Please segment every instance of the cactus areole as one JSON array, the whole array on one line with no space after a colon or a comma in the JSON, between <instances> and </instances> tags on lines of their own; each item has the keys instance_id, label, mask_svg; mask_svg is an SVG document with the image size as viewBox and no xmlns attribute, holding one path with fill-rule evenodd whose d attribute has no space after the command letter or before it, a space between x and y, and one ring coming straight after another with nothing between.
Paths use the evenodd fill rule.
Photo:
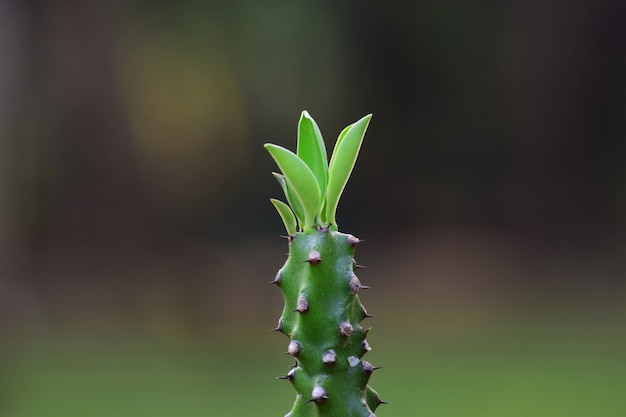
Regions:
<instances>
[{"instance_id":1,"label":"cactus areole","mask_svg":"<svg viewBox=\"0 0 626 417\"><path fill-rule=\"evenodd\" d=\"M360 240L352 235L339 232L335 217L338 201L355 164L371 115L366 116L344 129L339 135L329 163L324 142L317 124L305 110L298 123L297 153L273 144L264 145L283 173L273 173L282 188L287 202L271 199L285 225L289 247L288 259L271 283L279 287L284 298L284 307L275 330L289 337L286 353L295 357L295 363L287 375L278 378L288 380L297 392L295 403L285 417L374 417L374 411L382 402L378 394L367 383L376 368L361 358L371 349L366 339L368 331L361 323L369 315L359 299L359 290L367 288L360 281L355 272L359 266L354 259L355 249Z\"/></svg>"}]
</instances>

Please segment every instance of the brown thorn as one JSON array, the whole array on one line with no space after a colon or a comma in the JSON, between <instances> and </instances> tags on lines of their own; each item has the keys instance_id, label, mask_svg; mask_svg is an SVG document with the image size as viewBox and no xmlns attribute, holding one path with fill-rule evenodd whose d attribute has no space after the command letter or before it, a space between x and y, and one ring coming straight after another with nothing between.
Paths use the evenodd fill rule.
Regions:
<instances>
[{"instance_id":1,"label":"brown thorn","mask_svg":"<svg viewBox=\"0 0 626 417\"><path fill-rule=\"evenodd\" d=\"M362 303L361 306L361 310L362 320L368 318L375 318L375 316L368 313L364 305Z\"/></svg>"},{"instance_id":2,"label":"brown thorn","mask_svg":"<svg viewBox=\"0 0 626 417\"><path fill-rule=\"evenodd\" d=\"M275 332L278 331L278 332L282 332L283 324L283 320L281 316L278 320L278 322L277 327L269 331Z\"/></svg>"},{"instance_id":3,"label":"brown thorn","mask_svg":"<svg viewBox=\"0 0 626 417\"><path fill-rule=\"evenodd\" d=\"M295 236L291 235L280 235L279 237L287 240L289 242L287 243L292 243L295 238Z\"/></svg>"},{"instance_id":4,"label":"brown thorn","mask_svg":"<svg viewBox=\"0 0 626 417\"><path fill-rule=\"evenodd\" d=\"M353 257L353 264L354 268L358 269L360 268L365 269L366 267L366 266L358 264L356 260Z\"/></svg>"},{"instance_id":5,"label":"brown thorn","mask_svg":"<svg viewBox=\"0 0 626 417\"><path fill-rule=\"evenodd\" d=\"M282 277L282 270L279 270L276 275L274 280L268 283L270 285L274 284L275 285L279 285L280 282Z\"/></svg>"},{"instance_id":6,"label":"brown thorn","mask_svg":"<svg viewBox=\"0 0 626 417\"><path fill-rule=\"evenodd\" d=\"M347 240L350 247L355 248L357 244L358 244L362 242L362 240L350 234L350 235L347 236Z\"/></svg>"}]
</instances>

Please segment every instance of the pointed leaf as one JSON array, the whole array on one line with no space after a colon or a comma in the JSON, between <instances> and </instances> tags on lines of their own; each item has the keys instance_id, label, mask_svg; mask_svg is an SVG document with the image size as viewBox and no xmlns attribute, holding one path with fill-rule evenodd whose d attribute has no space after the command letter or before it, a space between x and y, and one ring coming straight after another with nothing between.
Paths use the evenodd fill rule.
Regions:
<instances>
[{"instance_id":1,"label":"pointed leaf","mask_svg":"<svg viewBox=\"0 0 626 417\"><path fill-rule=\"evenodd\" d=\"M340 134L334 149L329 168L329 177L326 198L326 219L332 224L336 225L336 211L339 200L353 169L368 125L372 116L371 114L362 118Z\"/></svg>"},{"instance_id":2,"label":"pointed leaf","mask_svg":"<svg viewBox=\"0 0 626 417\"><path fill-rule=\"evenodd\" d=\"M340 133L335 144L335 146L333 152L334 154L334 150L338 148L343 139L348 131L351 129L354 124L354 123L345 127Z\"/></svg>"},{"instance_id":3,"label":"pointed leaf","mask_svg":"<svg viewBox=\"0 0 626 417\"><path fill-rule=\"evenodd\" d=\"M298 222L301 225L303 225L304 221L303 209L298 199L289 188L283 175L275 172L272 172L273 175L279 183L283 191L289 205L295 214Z\"/></svg>"},{"instance_id":4,"label":"pointed leaf","mask_svg":"<svg viewBox=\"0 0 626 417\"><path fill-rule=\"evenodd\" d=\"M303 230L313 226L319 209L321 205L320 192L319 186L313 173L307 165L294 153L280 146L272 144L264 144L265 147L277 163L283 174L289 188L301 203L304 214L304 219Z\"/></svg>"},{"instance_id":5,"label":"pointed leaf","mask_svg":"<svg viewBox=\"0 0 626 417\"><path fill-rule=\"evenodd\" d=\"M269 199L274 206L278 212L285 226L288 235L293 237L296 233L297 229L297 225L295 216L293 212L289 206L283 202L279 200L275 199Z\"/></svg>"},{"instance_id":6,"label":"pointed leaf","mask_svg":"<svg viewBox=\"0 0 626 417\"><path fill-rule=\"evenodd\" d=\"M297 156L304 161L314 174L319 186L321 193L321 198L324 198L328 177L328 160L326 148L319 127L307 111L303 111L298 126L297 151Z\"/></svg>"}]
</instances>

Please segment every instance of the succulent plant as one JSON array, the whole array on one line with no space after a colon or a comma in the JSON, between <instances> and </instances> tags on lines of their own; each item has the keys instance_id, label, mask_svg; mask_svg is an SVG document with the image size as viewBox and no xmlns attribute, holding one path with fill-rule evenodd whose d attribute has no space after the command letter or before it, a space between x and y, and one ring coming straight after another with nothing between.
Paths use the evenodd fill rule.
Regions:
<instances>
[{"instance_id":1,"label":"succulent plant","mask_svg":"<svg viewBox=\"0 0 626 417\"><path fill-rule=\"evenodd\" d=\"M368 385L371 374L377 368L361 358L371 349L366 339L369 329L362 326L362 321L370 316L359 299L359 290L369 288L361 283L354 271L360 267L354 259L355 247L362 241L353 235L338 232L336 213L339 200L355 164L371 115L367 115L344 129L339 135L329 162L324 141L319 128L311 116L304 110L299 121L296 153L275 144L264 144L282 172L274 174L283 190L287 202L271 199L286 228L289 247L288 259L271 283L280 287L284 300L284 307L275 330L287 336L289 340L286 353L295 357L295 363L286 375L278 378L290 381L297 392L295 403L285 417L374 417L374 410L383 402L376 391Z\"/></svg>"}]
</instances>

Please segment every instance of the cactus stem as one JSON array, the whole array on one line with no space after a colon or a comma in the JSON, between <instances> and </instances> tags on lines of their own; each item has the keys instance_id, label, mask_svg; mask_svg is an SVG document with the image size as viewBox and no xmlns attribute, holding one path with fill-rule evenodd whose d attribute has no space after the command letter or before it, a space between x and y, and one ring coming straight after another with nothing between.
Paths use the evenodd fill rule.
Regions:
<instances>
[{"instance_id":1,"label":"cactus stem","mask_svg":"<svg viewBox=\"0 0 626 417\"><path fill-rule=\"evenodd\" d=\"M319 252L316 250L311 250L313 251L309 252L307 262L308 262L312 265L317 265L322 260L320 252Z\"/></svg>"}]
</instances>

